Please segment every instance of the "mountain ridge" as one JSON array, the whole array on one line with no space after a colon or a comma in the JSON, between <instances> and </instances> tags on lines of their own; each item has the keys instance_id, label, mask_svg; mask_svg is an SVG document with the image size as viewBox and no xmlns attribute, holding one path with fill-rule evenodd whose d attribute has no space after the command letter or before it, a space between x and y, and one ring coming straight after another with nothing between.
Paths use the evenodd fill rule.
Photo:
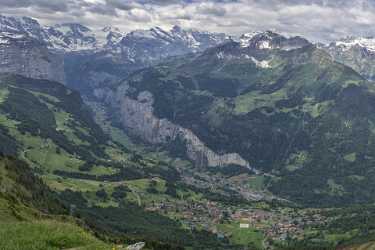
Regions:
<instances>
[{"instance_id":1,"label":"mountain ridge","mask_svg":"<svg viewBox=\"0 0 375 250\"><path fill-rule=\"evenodd\" d=\"M327 45L321 47L326 50L336 60L351 67L357 71L365 77L370 80L375 80L375 68L373 62L375 59L375 38L371 37L350 37L338 40Z\"/></svg>"},{"instance_id":2,"label":"mountain ridge","mask_svg":"<svg viewBox=\"0 0 375 250\"><path fill-rule=\"evenodd\" d=\"M122 32L117 27L105 27L93 30L79 23L66 23L56 24L52 26L41 26L37 20L27 17L14 17L0 16L0 32L6 32L9 34L26 35L45 43L50 49L64 52L97 51L109 49L116 51L123 39L128 40L140 38L145 39L150 39L161 40L168 43L178 43L186 49L196 50L203 50L212 44L214 45L226 40L226 35L217 33L201 32L193 30L184 30L177 26L172 27L171 30L164 30L159 27L152 28L148 30L136 30L128 33Z\"/></svg>"},{"instance_id":3,"label":"mountain ridge","mask_svg":"<svg viewBox=\"0 0 375 250\"><path fill-rule=\"evenodd\" d=\"M313 206L313 201L320 200L322 206L330 204L340 205L349 199L353 202L359 202L368 199L357 194L357 199L344 192L333 201L330 192L324 191L326 183L312 181L312 174L307 174L313 161L316 165L330 164L318 156L319 143L335 148L339 147L335 139L327 140L316 135L317 131L325 131L336 138L329 124L333 122L329 116L336 116L337 121L347 125L346 118L353 125L348 125L353 131L342 132L350 139L354 132L358 139L363 137L360 130L356 130L353 122L357 122L362 130L372 129L362 123L365 119L373 119L372 115L366 118L372 108L372 85L356 72L350 68L334 61L328 53L312 44L303 42L304 46L291 49L288 43L295 44L294 38L286 38L287 50L280 46L280 39L276 37L276 47L252 46L242 47L240 43L232 42L210 49L193 57L177 59L142 71L123 82L118 93L117 100L136 99L141 100L147 94L152 96L153 114L160 119L165 119L192 131L209 148L215 152L226 153L237 153L251 164L253 168L282 177L270 189L283 197ZM159 130L158 123L150 119L146 119L132 124L131 128L141 136L144 127L156 125L147 139L151 141L159 136L165 136L166 131ZM311 196L307 195L308 190L301 190L303 194L294 189L287 190L289 185L293 185L299 181L311 183ZM124 130L132 119L131 113L138 114L143 112L123 112ZM351 105L350 110L359 109L364 111L356 113L342 112ZM343 190L353 185L340 179ZM347 150L354 150L351 139L347 140ZM339 181L335 177L326 175L326 179L334 178L328 182ZM352 163L337 159L344 166ZM263 61L267 61L267 67L258 64ZM297 160L300 156L304 159L300 164ZM332 157L341 157L330 153L326 153ZM258 45L259 40L255 39L253 44ZM363 102L359 102L359 96L363 97ZM357 142L361 145L365 147L364 142ZM190 145L187 139L186 148ZM152 117L145 112L146 117ZM345 125L340 125L344 131ZM294 180L295 175L300 177Z\"/></svg>"}]
</instances>

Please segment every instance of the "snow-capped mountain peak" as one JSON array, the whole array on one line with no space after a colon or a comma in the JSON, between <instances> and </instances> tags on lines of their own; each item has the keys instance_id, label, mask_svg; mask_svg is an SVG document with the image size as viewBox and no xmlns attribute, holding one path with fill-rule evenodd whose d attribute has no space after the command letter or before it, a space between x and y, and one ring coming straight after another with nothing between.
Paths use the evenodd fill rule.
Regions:
<instances>
[{"instance_id":1,"label":"snow-capped mountain peak","mask_svg":"<svg viewBox=\"0 0 375 250\"><path fill-rule=\"evenodd\" d=\"M255 36L259 34L264 33L260 31L256 31L252 32L246 33L240 36L239 40L241 47L248 47L250 44L251 39Z\"/></svg>"},{"instance_id":2,"label":"snow-capped mountain peak","mask_svg":"<svg viewBox=\"0 0 375 250\"><path fill-rule=\"evenodd\" d=\"M284 38L283 36L272 31L256 31L254 32L246 33L241 36L239 40L240 46L244 48L247 47L255 48L260 49L271 49L273 48L272 44L274 39L275 38L279 37Z\"/></svg>"},{"instance_id":3,"label":"snow-capped mountain peak","mask_svg":"<svg viewBox=\"0 0 375 250\"><path fill-rule=\"evenodd\" d=\"M243 34L239 39L239 43L242 48L247 48L264 50L273 49L290 50L300 48L310 44L310 42L303 38L298 36L294 37L286 37L273 31L267 31L263 32L257 31Z\"/></svg>"},{"instance_id":4,"label":"snow-capped mountain peak","mask_svg":"<svg viewBox=\"0 0 375 250\"><path fill-rule=\"evenodd\" d=\"M41 39L43 36L43 29L38 22L34 19L27 17L11 17L0 15L0 31L1 33L5 32L9 35L7 36L15 35L19 35L21 34L29 36L34 38Z\"/></svg>"},{"instance_id":5,"label":"snow-capped mountain peak","mask_svg":"<svg viewBox=\"0 0 375 250\"><path fill-rule=\"evenodd\" d=\"M73 51L88 50L94 49L98 47L98 42L96 38L94 33L87 27L80 24L74 23L67 23L63 24L58 24L52 27L45 27L46 37L47 42L48 41L49 45L52 49Z\"/></svg>"},{"instance_id":6,"label":"snow-capped mountain peak","mask_svg":"<svg viewBox=\"0 0 375 250\"><path fill-rule=\"evenodd\" d=\"M217 33L202 32L194 30L185 30L178 26L173 26L170 30L166 30L159 27L155 27L148 30L136 30L129 33L123 40L137 39L148 40L153 40L163 44L178 44L189 49L193 51L200 51L209 47L214 46L223 42L227 39L226 35Z\"/></svg>"},{"instance_id":7,"label":"snow-capped mountain peak","mask_svg":"<svg viewBox=\"0 0 375 250\"><path fill-rule=\"evenodd\" d=\"M374 63L375 57L375 37L355 37L351 36L351 37L344 38L337 41L332 42L329 44L318 46L327 52L331 55L333 59L348 66L349 66L366 78L372 81L375 81L375 67Z\"/></svg>"},{"instance_id":8,"label":"snow-capped mountain peak","mask_svg":"<svg viewBox=\"0 0 375 250\"><path fill-rule=\"evenodd\" d=\"M111 27L106 27L100 30L95 31L79 23L69 23L57 24L53 26L41 26L37 20L27 17L12 17L0 15L0 32L3 36L12 37L21 35L34 38L47 45L48 48L53 50L65 52L95 50L101 50L108 46L119 42L124 35L119 29Z\"/></svg>"},{"instance_id":9,"label":"snow-capped mountain peak","mask_svg":"<svg viewBox=\"0 0 375 250\"><path fill-rule=\"evenodd\" d=\"M356 46L364 48L371 52L375 52L375 38L373 37L347 37L349 38L342 39L334 43L336 46L344 50L348 50Z\"/></svg>"},{"instance_id":10,"label":"snow-capped mountain peak","mask_svg":"<svg viewBox=\"0 0 375 250\"><path fill-rule=\"evenodd\" d=\"M164 29L160 27L156 27L146 30L136 30L126 34L117 28L108 26L100 29L95 30L78 23L68 23L58 24L51 26L43 26L39 24L37 20L26 17L9 17L0 15L0 32L2 35L2 42L5 43L5 37L17 36L21 35L34 38L47 46L48 49L61 53L72 52L77 52L104 51L109 55L117 55L129 60L134 61L136 57L151 57L156 59L193 52L198 52L217 45L227 40L227 36L225 34L202 32L195 30L187 30L175 25L170 29Z\"/></svg>"},{"instance_id":11,"label":"snow-capped mountain peak","mask_svg":"<svg viewBox=\"0 0 375 250\"><path fill-rule=\"evenodd\" d=\"M96 36L99 41L101 41L101 44L105 44L106 47L116 45L114 44L118 44L125 35L119 28L115 27L107 27L109 26L105 27L98 32L96 32Z\"/></svg>"}]
</instances>

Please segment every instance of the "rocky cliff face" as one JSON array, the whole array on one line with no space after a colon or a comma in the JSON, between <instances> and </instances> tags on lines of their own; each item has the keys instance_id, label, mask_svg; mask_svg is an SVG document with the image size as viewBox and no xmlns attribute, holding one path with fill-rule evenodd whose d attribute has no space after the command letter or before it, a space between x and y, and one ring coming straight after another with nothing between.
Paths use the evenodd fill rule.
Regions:
<instances>
[{"instance_id":1,"label":"rocky cliff face","mask_svg":"<svg viewBox=\"0 0 375 250\"><path fill-rule=\"evenodd\" d=\"M347 38L332 43L326 46L322 45L322 49L326 50L335 60L344 64L352 68L361 74L361 75L370 80L375 80L375 67L374 63L375 57L375 38Z\"/></svg>"},{"instance_id":2,"label":"rocky cliff face","mask_svg":"<svg viewBox=\"0 0 375 250\"><path fill-rule=\"evenodd\" d=\"M157 27L147 30L138 30L125 34L115 28L107 27L100 31L92 31L87 28L82 27L74 29L72 23L68 26L62 26L66 29L55 33L59 36L58 40L52 38L54 48L62 48L58 51L65 51L66 55L66 71L67 81L70 85L84 94L89 94L92 98L92 92L99 88L107 87L116 84L134 71L159 63L166 58L195 52L199 52L227 41L225 34L221 34L189 30L185 30L177 26L170 30L164 30ZM63 45L67 41L71 41L69 46ZM53 31L57 26L53 29L50 29L49 34ZM55 41L64 41L58 43Z\"/></svg>"},{"instance_id":3,"label":"rocky cliff face","mask_svg":"<svg viewBox=\"0 0 375 250\"><path fill-rule=\"evenodd\" d=\"M362 48L354 48L344 53L331 53L334 59L352 68L361 74L361 75L370 80L375 80L375 66L373 62L375 61L375 53L373 53L369 52Z\"/></svg>"},{"instance_id":4,"label":"rocky cliff face","mask_svg":"<svg viewBox=\"0 0 375 250\"><path fill-rule=\"evenodd\" d=\"M247 47L251 49L258 49L265 50L269 49L292 50L310 45L309 41L301 37L286 37L271 31L266 31L264 32L258 32L248 33L241 36L239 40L241 47Z\"/></svg>"},{"instance_id":5,"label":"rocky cliff face","mask_svg":"<svg viewBox=\"0 0 375 250\"><path fill-rule=\"evenodd\" d=\"M141 92L135 100L125 95L127 86L123 86L122 89L117 96L117 101L119 105L121 116L121 120L124 127L129 133L140 137L145 141L154 144L162 144L179 139L185 143L187 157L195 163L199 167L203 167L207 166L214 167L220 167L228 165L237 165L250 168L250 164L238 154L234 153L219 155L210 149L190 130L174 124L166 119L158 119L153 113L153 97L151 93L147 91Z\"/></svg>"},{"instance_id":6,"label":"rocky cliff face","mask_svg":"<svg viewBox=\"0 0 375 250\"><path fill-rule=\"evenodd\" d=\"M194 52L199 52L227 41L226 34L204 32L200 32L192 30L185 30L175 25L171 30L164 30L158 27L153 28L149 30L138 30L128 33L116 46L115 51L121 51L121 57L128 60L145 64L150 64L150 62L160 61L161 59L173 56L181 55Z\"/></svg>"},{"instance_id":7,"label":"rocky cliff face","mask_svg":"<svg viewBox=\"0 0 375 250\"><path fill-rule=\"evenodd\" d=\"M9 36L2 34L0 36L0 73L13 73L22 75L27 77L39 79L45 79L65 83L63 58L60 56L50 52L45 45L34 39L22 35L14 36L15 35Z\"/></svg>"}]
</instances>

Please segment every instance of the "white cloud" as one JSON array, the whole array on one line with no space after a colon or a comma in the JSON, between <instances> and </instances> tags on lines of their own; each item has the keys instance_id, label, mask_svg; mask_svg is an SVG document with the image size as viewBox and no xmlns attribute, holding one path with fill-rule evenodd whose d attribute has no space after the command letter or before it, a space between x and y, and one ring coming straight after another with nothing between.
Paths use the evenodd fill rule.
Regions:
<instances>
[{"instance_id":1,"label":"white cloud","mask_svg":"<svg viewBox=\"0 0 375 250\"><path fill-rule=\"evenodd\" d=\"M137 22L141 22L146 23L151 22L152 18L152 14L148 11L143 9L138 8L134 8L134 9L129 10L129 18L133 21Z\"/></svg>"}]
</instances>

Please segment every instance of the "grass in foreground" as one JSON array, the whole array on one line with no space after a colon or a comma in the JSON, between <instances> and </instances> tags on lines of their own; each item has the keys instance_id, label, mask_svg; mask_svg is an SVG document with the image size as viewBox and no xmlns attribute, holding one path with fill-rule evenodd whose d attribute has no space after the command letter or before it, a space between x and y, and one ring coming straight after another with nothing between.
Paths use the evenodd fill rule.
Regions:
<instances>
[{"instance_id":1,"label":"grass in foreground","mask_svg":"<svg viewBox=\"0 0 375 250\"><path fill-rule=\"evenodd\" d=\"M60 222L49 220L42 220L44 221L32 222L20 222L0 224L0 250L46 250L77 249L84 250L86 249L99 250L112 249L112 247L100 241L76 225L69 223Z\"/></svg>"}]
</instances>

